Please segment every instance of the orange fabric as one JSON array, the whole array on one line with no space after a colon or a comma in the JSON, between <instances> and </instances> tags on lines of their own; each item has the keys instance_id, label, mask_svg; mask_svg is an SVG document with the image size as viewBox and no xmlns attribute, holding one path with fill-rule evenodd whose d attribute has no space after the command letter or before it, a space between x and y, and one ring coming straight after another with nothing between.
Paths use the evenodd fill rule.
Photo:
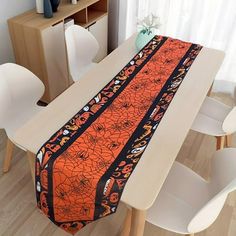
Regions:
<instances>
[{"instance_id":1,"label":"orange fabric","mask_svg":"<svg viewBox=\"0 0 236 236\"><path fill-rule=\"evenodd\" d=\"M53 188L55 220L60 222L71 221L80 218L84 220L93 220L95 207L96 187L100 179L104 173L114 161L129 139L155 98L162 88L182 57L187 51L192 44L186 43L181 43L182 48L175 51L176 43L168 40L160 50L158 54L154 55L150 60L136 76L119 96L75 142L54 162ZM162 69L163 63L168 58L173 58L167 69ZM134 71L135 65L134 65L124 72L127 77ZM128 168L127 174L131 172ZM157 78L161 72L161 76ZM63 191L63 199L61 196Z\"/></svg>"}]
</instances>

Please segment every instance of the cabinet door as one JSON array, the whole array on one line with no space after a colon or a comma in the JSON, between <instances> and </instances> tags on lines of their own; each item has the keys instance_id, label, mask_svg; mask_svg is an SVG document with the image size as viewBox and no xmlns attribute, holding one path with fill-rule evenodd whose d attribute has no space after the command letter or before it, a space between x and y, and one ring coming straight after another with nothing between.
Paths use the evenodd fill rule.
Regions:
<instances>
[{"instance_id":1,"label":"cabinet door","mask_svg":"<svg viewBox=\"0 0 236 236\"><path fill-rule=\"evenodd\" d=\"M66 89L69 87L69 75L67 65L67 58L65 44L64 28L64 24L65 23L61 22L42 31L42 42L45 61L46 66L48 83L47 82L46 88L49 92L50 96L50 101L59 95Z\"/></svg>"},{"instance_id":2,"label":"cabinet door","mask_svg":"<svg viewBox=\"0 0 236 236\"><path fill-rule=\"evenodd\" d=\"M95 62L99 62L104 58L107 56L108 46L108 16L104 16L95 23L88 27L88 29L94 36L97 40L99 44L100 48L98 53L94 61Z\"/></svg>"}]
</instances>

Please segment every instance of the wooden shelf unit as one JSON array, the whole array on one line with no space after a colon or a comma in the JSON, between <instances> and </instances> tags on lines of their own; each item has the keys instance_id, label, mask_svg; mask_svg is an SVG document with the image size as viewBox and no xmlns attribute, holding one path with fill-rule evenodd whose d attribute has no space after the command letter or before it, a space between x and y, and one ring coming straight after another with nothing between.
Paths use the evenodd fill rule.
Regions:
<instances>
[{"instance_id":1,"label":"wooden shelf unit","mask_svg":"<svg viewBox=\"0 0 236 236\"><path fill-rule=\"evenodd\" d=\"M88 20L87 13L87 8L86 8L82 10L77 13L76 13L68 18L74 19L75 24L82 25L80 26L86 25Z\"/></svg>"},{"instance_id":2,"label":"wooden shelf unit","mask_svg":"<svg viewBox=\"0 0 236 236\"><path fill-rule=\"evenodd\" d=\"M70 86L72 82L69 77L68 65L66 53L64 30L64 21L69 18L74 19L75 23L89 29L91 25L106 17L106 23L108 12L108 0L79 0L76 5L71 4L66 0L65 0L59 5L58 12L54 13L53 18L47 19L41 14L37 14L35 9L24 13L8 20L8 24L14 51L16 63L29 69L41 79L45 85L46 91L41 101L48 103ZM102 46L102 47L104 51L104 44ZM100 61L103 58L99 58Z\"/></svg>"},{"instance_id":3,"label":"wooden shelf unit","mask_svg":"<svg viewBox=\"0 0 236 236\"><path fill-rule=\"evenodd\" d=\"M107 4L106 0L103 0L99 1L87 7L88 21L88 23L95 23L93 22L97 20L96 19L100 18L105 14L106 14L108 10L107 5Z\"/></svg>"},{"instance_id":4,"label":"wooden shelf unit","mask_svg":"<svg viewBox=\"0 0 236 236\"><path fill-rule=\"evenodd\" d=\"M107 15L108 10L107 5L107 0L101 0L92 4L80 11L68 17L74 19L75 23L76 24L80 25L86 28L88 27L101 18Z\"/></svg>"}]
</instances>

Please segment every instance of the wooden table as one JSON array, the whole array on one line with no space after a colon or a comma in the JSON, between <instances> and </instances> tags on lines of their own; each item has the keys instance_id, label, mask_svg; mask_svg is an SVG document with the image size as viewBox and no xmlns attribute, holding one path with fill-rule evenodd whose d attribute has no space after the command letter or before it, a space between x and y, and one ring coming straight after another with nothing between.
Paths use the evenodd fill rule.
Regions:
<instances>
[{"instance_id":1,"label":"wooden table","mask_svg":"<svg viewBox=\"0 0 236 236\"><path fill-rule=\"evenodd\" d=\"M122 201L126 204L132 207L132 224L130 232L126 232L122 235L140 236L143 235L145 220L145 211L151 207L157 196L179 151L208 91L212 84L222 62L224 57L224 53L213 49L203 48L199 55L195 61L175 96L156 131L149 145L128 182L122 196ZM72 117L96 94L129 62L136 53L135 46L135 35L134 35L89 72L78 82L72 85L71 87L58 97L16 133L14 140L15 142L26 149L30 153L29 158L32 174L34 174L34 161L35 155L44 143Z\"/></svg>"}]
</instances>

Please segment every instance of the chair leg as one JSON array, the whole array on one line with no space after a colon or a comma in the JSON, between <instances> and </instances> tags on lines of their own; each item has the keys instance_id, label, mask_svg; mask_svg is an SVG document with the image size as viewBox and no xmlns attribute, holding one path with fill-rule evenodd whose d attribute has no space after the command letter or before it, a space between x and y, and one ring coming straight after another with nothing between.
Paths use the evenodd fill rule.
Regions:
<instances>
[{"instance_id":1,"label":"chair leg","mask_svg":"<svg viewBox=\"0 0 236 236\"><path fill-rule=\"evenodd\" d=\"M228 148L232 146L232 135L227 135L226 138L226 147Z\"/></svg>"},{"instance_id":2,"label":"chair leg","mask_svg":"<svg viewBox=\"0 0 236 236\"><path fill-rule=\"evenodd\" d=\"M130 234L131 225L132 213L132 209L127 209L126 217L124 222L122 231L121 232L120 236L129 236Z\"/></svg>"},{"instance_id":3,"label":"chair leg","mask_svg":"<svg viewBox=\"0 0 236 236\"><path fill-rule=\"evenodd\" d=\"M217 140L216 149L217 150L223 149L225 144L225 136L220 136L222 137L216 137Z\"/></svg>"},{"instance_id":4,"label":"chair leg","mask_svg":"<svg viewBox=\"0 0 236 236\"><path fill-rule=\"evenodd\" d=\"M144 232L146 216L146 211L139 210L134 208L132 208L132 216L131 223L130 236L143 236Z\"/></svg>"},{"instance_id":5,"label":"chair leg","mask_svg":"<svg viewBox=\"0 0 236 236\"><path fill-rule=\"evenodd\" d=\"M207 96L210 97L213 87L213 82L209 90L208 91Z\"/></svg>"},{"instance_id":6,"label":"chair leg","mask_svg":"<svg viewBox=\"0 0 236 236\"><path fill-rule=\"evenodd\" d=\"M6 152L4 162L3 168L3 172L6 173L9 171L10 167L13 154L14 145L12 141L8 138L7 141Z\"/></svg>"},{"instance_id":7,"label":"chair leg","mask_svg":"<svg viewBox=\"0 0 236 236\"><path fill-rule=\"evenodd\" d=\"M27 155L29 164L32 177L33 183L35 186L35 158L36 158L35 154L31 153L32 152L27 151Z\"/></svg>"}]
</instances>

